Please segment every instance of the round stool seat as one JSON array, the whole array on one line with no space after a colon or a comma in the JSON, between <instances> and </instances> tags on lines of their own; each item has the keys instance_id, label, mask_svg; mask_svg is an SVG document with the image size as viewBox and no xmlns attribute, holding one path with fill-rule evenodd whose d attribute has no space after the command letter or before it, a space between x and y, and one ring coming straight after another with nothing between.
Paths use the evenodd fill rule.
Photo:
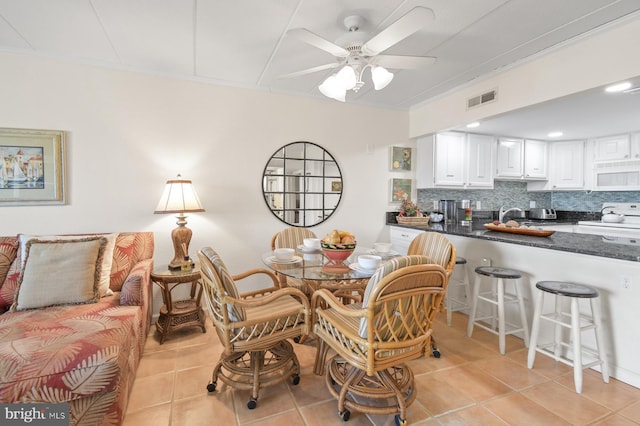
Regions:
<instances>
[{"instance_id":1,"label":"round stool seat","mask_svg":"<svg viewBox=\"0 0 640 426\"><path fill-rule=\"evenodd\" d=\"M595 289L586 285L559 281L541 281L536 284L536 288L550 293L568 297L585 298L594 298L599 296L599 292Z\"/></svg>"},{"instance_id":2,"label":"round stool seat","mask_svg":"<svg viewBox=\"0 0 640 426\"><path fill-rule=\"evenodd\" d=\"M467 260L465 258L461 257L458 256L455 263L458 264L466 264L467 262Z\"/></svg>"},{"instance_id":3,"label":"round stool seat","mask_svg":"<svg viewBox=\"0 0 640 426\"><path fill-rule=\"evenodd\" d=\"M521 273L518 271L510 269L497 267L487 266L480 266L475 269L475 272L479 274L491 277L510 279L516 279L521 278Z\"/></svg>"}]
</instances>

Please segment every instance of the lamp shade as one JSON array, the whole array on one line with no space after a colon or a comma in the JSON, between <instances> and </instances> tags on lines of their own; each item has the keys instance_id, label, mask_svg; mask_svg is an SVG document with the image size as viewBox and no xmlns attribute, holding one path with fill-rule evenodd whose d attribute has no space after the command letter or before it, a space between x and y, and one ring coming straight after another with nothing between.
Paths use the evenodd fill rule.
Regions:
<instances>
[{"instance_id":1,"label":"lamp shade","mask_svg":"<svg viewBox=\"0 0 640 426\"><path fill-rule=\"evenodd\" d=\"M386 87L392 80L394 76L391 72L380 66L374 66L371 71L375 90L380 90Z\"/></svg>"},{"instance_id":2,"label":"lamp shade","mask_svg":"<svg viewBox=\"0 0 640 426\"><path fill-rule=\"evenodd\" d=\"M327 78L319 87L320 92L324 95L333 99L343 102L345 102L346 96L346 91L339 82L336 74L333 74Z\"/></svg>"},{"instance_id":3,"label":"lamp shade","mask_svg":"<svg viewBox=\"0 0 640 426\"><path fill-rule=\"evenodd\" d=\"M167 181L162 195L154 213L158 214L169 213L200 212L205 212L192 184L192 180L183 180L179 174L176 179Z\"/></svg>"},{"instance_id":4,"label":"lamp shade","mask_svg":"<svg viewBox=\"0 0 640 426\"><path fill-rule=\"evenodd\" d=\"M192 234L192 230L186 227L187 222L184 213L191 212L205 212L202 206L190 180L181 179L179 174L176 179L167 181L165 188L154 213L158 214L169 213L176 213L178 227L173 230L171 234L174 248L174 257L169 264L169 269L180 269L186 264L192 265L188 254L188 250Z\"/></svg>"},{"instance_id":5,"label":"lamp shade","mask_svg":"<svg viewBox=\"0 0 640 426\"><path fill-rule=\"evenodd\" d=\"M347 65L341 69L336 75L336 79L339 84L345 91L350 90L354 88L357 82L357 78L354 70L351 66Z\"/></svg>"}]
</instances>

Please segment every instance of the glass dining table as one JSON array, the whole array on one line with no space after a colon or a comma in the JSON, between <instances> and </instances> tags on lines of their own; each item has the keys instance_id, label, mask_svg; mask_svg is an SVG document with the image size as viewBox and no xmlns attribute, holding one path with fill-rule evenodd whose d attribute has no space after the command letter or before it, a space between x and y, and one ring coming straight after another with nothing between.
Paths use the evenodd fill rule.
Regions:
<instances>
[{"instance_id":1,"label":"glass dining table","mask_svg":"<svg viewBox=\"0 0 640 426\"><path fill-rule=\"evenodd\" d=\"M381 256L383 262L399 255L394 252L383 254L377 253L370 249L356 249L342 264L334 264L319 250L313 250L301 248L297 248L293 258L289 261L278 261L271 251L263 254L262 258L264 264L276 273L302 281L308 289L307 294L311 297L314 292L321 288L325 288L344 300L347 299L356 300L361 297L370 278L376 270L364 270L357 262L358 256L364 254L376 254Z\"/></svg>"}]
</instances>

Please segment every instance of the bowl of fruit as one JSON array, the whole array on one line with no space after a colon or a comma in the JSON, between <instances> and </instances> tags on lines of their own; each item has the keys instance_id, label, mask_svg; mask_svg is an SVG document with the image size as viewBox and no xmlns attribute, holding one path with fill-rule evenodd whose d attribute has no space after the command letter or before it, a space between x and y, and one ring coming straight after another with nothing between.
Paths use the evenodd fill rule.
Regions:
<instances>
[{"instance_id":1,"label":"bowl of fruit","mask_svg":"<svg viewBox=\"0 0 640 426\"><path fill-rule=\"evenodd\" d=\"M352 254L356 247L356 242L355 237L351 232L337 230L333 230L321 240L321 247L324 254L332 264L341 264Z\"/></svg>"}]
</instances>

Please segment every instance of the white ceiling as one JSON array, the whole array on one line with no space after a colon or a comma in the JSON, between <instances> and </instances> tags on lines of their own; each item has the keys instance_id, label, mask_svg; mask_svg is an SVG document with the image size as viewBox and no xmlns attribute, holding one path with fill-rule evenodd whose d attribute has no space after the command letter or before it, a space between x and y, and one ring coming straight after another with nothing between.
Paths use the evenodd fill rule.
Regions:
<instances>
[{"instance_id":1,"label":"white ceiling","mask_svg":"<svg viewBox=\"0 0 640 426\"><path fill-rule=\"evenodd\" d=\"M392 70L396 76L388 87L380 91L373 90L369 75L365 73L365 85L358 93L348 92L346 102L400 109L406 109L488 73L639 11L640 1L634 0L265 0L0 0L0 51L40 55L134 71L145 72L226 85L327 99L319 93L317 86L335 70L327 70L293 78L281 79L282 75L333 62L336 58L285 33L292 28L305 28L333 42L346 32L343 21L346 16L358 14L366 19L363 30L376 34L416 6L430 7L436 16L425 27L387 50L384 54L435 56L438 62L418 70Z\"/></svg>"}]
</instances>

